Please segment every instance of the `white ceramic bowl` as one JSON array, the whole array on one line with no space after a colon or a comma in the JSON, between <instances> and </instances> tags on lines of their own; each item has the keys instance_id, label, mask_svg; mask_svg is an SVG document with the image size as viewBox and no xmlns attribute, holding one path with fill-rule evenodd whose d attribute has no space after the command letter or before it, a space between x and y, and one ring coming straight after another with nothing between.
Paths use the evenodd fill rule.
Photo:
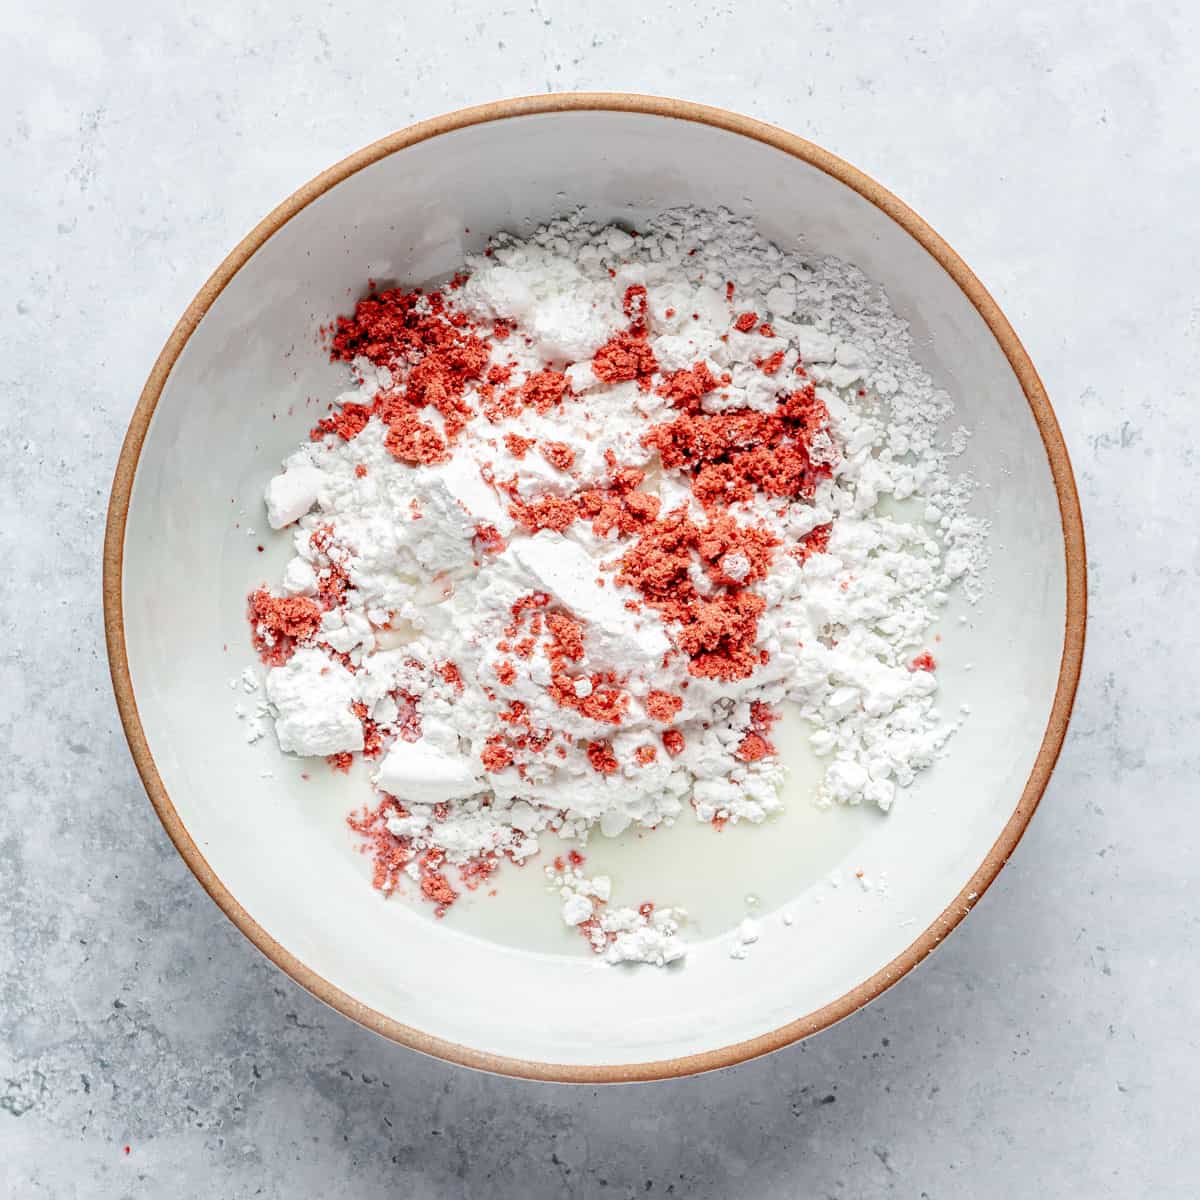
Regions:
<instances>
[{"instance_id":1,"label":"white ceramic bowl","mask_svg":"<svg viewBox=\"0 0 1200 1200\"><path fill-rule=\"evenodd\" d=\"M238 927L292 978L347 1015L394 1040L459 1063L530 1077L595 1081L658 1078L728 1065L815 1032L871 1000L933 949L995 877L1036 807L1063 739L1081 662L1085 610L1083 533L1068 458L1040 381L1008 323L968 268L915 214L863 174L809 143L747 118L690 104L628 95L559 95L496 103L417 125L361 151L308 184L266 218L222 264L187 311L158 359L134 415L115 477L105 554L106 627L117 700L136 764L167 831L199 880ZM967 701L974 709L951 752L891 814L856 831L851 852L837 837L797 848L795 879L784 878L795 921L787 937L737 963L719 938L694 945L683 970L604 969L584 955L535 952L441 924L372 893L343 821L357 795L328 771L306 785L275 749L246 746L232 717L229 679L249 660L244 596L277 565L234 520L243 508L262 530L261 486L311 424L310 397L329 398L344 378L321 351L316 327L350 305L368 277L420 282L448 274L495 229L521 230L579 204L595 217L632 223L679 203L749 212L765 235L851 260L886 288L897 311L911 322L919 358L953 397L973 437L963 463L983 484L976 507L994 523L989 593L964 624L949 618L941 680L948 712ZM888 897L821 882L827 868L888 872ZM760 829L736 844L749 859L781 840ZM824 822L859 818L832 810Z\"/></svg>"}]
</instances>

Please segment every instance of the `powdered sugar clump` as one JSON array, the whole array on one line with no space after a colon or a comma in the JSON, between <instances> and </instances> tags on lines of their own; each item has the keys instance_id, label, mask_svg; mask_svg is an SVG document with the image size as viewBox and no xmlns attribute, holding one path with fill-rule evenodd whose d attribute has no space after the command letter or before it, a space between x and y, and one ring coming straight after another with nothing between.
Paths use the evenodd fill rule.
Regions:
<instances>
[{"instance_id":1,"label":"powdered sugar clump","mask_svg":"<svg viewBox=\"0 0 1200 1200\"><path fill-rule=\"evenodd\" d=\"M769 732L782 704L796 704L826 765L820 800L890 807L953 733L935 710L936 672L925 641L955 582L974 595L984 561L984 524L966 513L970 484L951 477L944 429L952 407L911 357L908 331L877 288L846 263L783 252L731 214L676 210L656 218L636 236L571 215L522 240L501 234L442 295L386 294L339 325L333 353L352 362L358 382L266 489L271 527L295 525L295 552L278 595L251 598L280 747L298 754L371 757L382 804L357 824L376 852L376 883L388 892L410 878L443 912L458 895L445 872L454 865L471 887L505 859L528 859L546 829L572 840L673 823L689 807L702 822L763 821L779 809L782 773ZM564 917L608 961L670 962L684 954L677 911L610 906L606 885L573 867L551 871ZM888 504L916 501L917 520L891 515Z\"/></svg>"},{"instance_id":2,"label":"powdered sugar clump","mask_svg":"<svg viewBox=\"0 0 1200 1200\"><path fill-rule=\"evenodd\" d=\"M552 891L556 891L562 901L561 915L564 923L581 931L596 952L602 954L607 963L644 962L664 966L683 957L687 950L679 932L686 919L686 913L680 908L657 908L648 902L637 908L627 906L610 908L611 882L607 876L588 878L581 869L582 856L576 855L577 864L563 865L560 859L545 871Z\"/></svg>"}]
</instances>

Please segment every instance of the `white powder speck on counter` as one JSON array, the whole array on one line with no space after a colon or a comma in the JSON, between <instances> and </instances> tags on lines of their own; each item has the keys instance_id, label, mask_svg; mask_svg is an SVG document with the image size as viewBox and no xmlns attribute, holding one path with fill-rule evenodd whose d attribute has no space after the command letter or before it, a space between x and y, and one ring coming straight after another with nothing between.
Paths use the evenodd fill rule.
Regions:
<instances>
[{"instance_id":1,"label":"white powder speck on counter","mask_svg":"<svg viewBox=\"0 0 1200 1200\"><path fill-rule=\"evenodd\" d=\"M544 831L574 842L687 820L763 823L779 810L783 777L770 731L783 705L799 710L825 768L816 800L824 806L870 803L886 811L943 751L956 726L939 717L931 634L953 589L980 596L987 527L967 509L974 487L950 470L968 435L948 425L953 406L911 357L911 336L880 290L849 264L777 249L731 213L671 210L632 235L570 215L521 240L502 233L443 292L372 294L333 331L332 355L351 364L355 382L265 489L269 525L293 530L295 552L278 590L251 597L254 642L268 667L265 688L280 748L346 766L356 753L372 761L376 810L355 822L377 851L376 883L387 893L413 885L442 912L504 863L537 855ZM684 956L683 913L648 901L635 908L612 903L606 877L587 878L582 856L547 869L564 924L579 931L603 961L666 964ZM760 937L760 923L747 917L734 937L737 957ZM897 501L918 501L923 521L890 515Z\"/></svg>"}]
</instances>

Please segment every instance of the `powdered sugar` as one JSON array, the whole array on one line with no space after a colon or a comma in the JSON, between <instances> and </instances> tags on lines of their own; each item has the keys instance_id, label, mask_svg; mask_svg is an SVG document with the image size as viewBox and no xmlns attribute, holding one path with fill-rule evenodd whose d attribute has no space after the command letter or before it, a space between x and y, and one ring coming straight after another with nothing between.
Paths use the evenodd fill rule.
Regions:
<instances>
[{"instance_id":1,"label":"powdered sugar","mask_svg":"<svg viewBox=\"0 0 1200 1200\"><path fill-rule=\"evenodd\" d=\"M628 906L610 907L611 881L607 876L587 877L582 869L583 857L575 854L573 863L563 865L560 859L545 869L549 886L562 900L561 916L564 924L578 929L597 953L609 964L640 962L663 966L684 957L687 949L679 931L686 922L686 913L677 908L657 908L649 902L635 908Z\"/></svg>"},{"instance_id":2,"label":"powdered sugar","mask_svg":"<svg viewBox=\"0 0 1200 1200\"><path fill-rule=\"evenodd\" d=\"M255 698L253 704L239 700L234 706L234 714L243 724L243 730L247 743L254 744L264 737L271 720L270 707L261 695L261 687L259 679L252 667L246 667L239 676L229 680L229 688Z\"/></svg>"},{"instance_id":3,"label":"powdered sugar","mask_svg":"<svg viewBox=\"0 0 1200 1200\"><path fill-rule=\"evenodd\" d=\"M356 696L355 677L344 667L330 659L318 648L301 648L294 653L286 664L269 671L267 678L267 696L275 714L275 730L281 750L304 756L320 756L363 749L363 730L350 707Z\"/></svg>"},{"instance_id":4,"label":"powdered sugar","mask_svg":"<svg viewBox=\"0 0 1200 1200\"><path fill-rule=\"evenodd\" d=\"M820 801L891 806L954 731L936 712L936 665L925 641L955 582L975 596L984 559L984 525L966 512L972 486L948 471L963 434L943 443L952 405L911 358L908 332L877 288L846 263L783 253L731 214L677 210L658 217L636 236L569 216L522 241L500 234L449 292L427 299L393 294L338 327L334 355L352 358L358 384L266 489L272 528L299 522L282 589L292 608L259 600L254 617L281 749L306 755L370 756L383 805L359 824L377 855L376 883L389 892L408 877L444 912L457 895L445 872L456 865L469 888L507 859L528 860L546 829L570 840L670 824L690 807L701 822L763 822L779 809L783 775L769 733L781 705L796 704L826 765ZM550 870L564 920L609 961L669 962L683 955L682 914L664 907L610 905L607 885L572 866ZM907 501L912 517L888 509Z\"/></svg>"}]
</instances>

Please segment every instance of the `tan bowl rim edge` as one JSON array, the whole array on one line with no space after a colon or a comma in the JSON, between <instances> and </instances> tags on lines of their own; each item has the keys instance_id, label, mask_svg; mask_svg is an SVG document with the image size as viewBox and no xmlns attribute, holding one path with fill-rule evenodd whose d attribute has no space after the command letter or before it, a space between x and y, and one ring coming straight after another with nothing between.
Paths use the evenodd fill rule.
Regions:
<instances>
[{"instance_id":1,"label":"tan bowl rim edge","mask_svg":"<svg viewBox=\"0 0 1200 1200\"><path fill-rule=\"evenodd\" d=\"M183 314L156 360L130 422L115 471L108 512L103 557L103 598L106 642L116 702L135 765L164 828L189 868L222 911L260 951L310 993L356 1022L400 1044L456 1064L515 1077L559 1082L612 1083L674 1078L730 1066L770 1052L821 1031L872 1001L936 949L981 897L1014 850L1039 803L1063 744L1081 670L1086 626L1086 559L1082 516L1070 461L1054 411L1028 354L995 301L963 261L922 218L870 177L817 145L771 125L718 108L675 99L627 93L564 93L513 98L467 108L409 126L357 151L301 187L260 222L221 263ZM511 117L578 110L628 112L697 122L754 139L807 162L854 190L899 224L930 253L957 284L987 324L1019 381L1041 434L1058 498L1064 542L1066 593L1064 642L1055 698L1036 760L1015 810L978 869L942 914L890 963L838 999L771 1032L727 1046L679 1058L624 1065L553 1064L478 1051L407 1026L364 1005L311 970L266 933L236 900L206 861L178 815L158 773L138 714L125 643L122 588L124 538L133 482L147 429L166 381L185 344L218 295L258 248L303 208L344 179L384 157L447 132Z\"/></svg>"}]
</instances>

